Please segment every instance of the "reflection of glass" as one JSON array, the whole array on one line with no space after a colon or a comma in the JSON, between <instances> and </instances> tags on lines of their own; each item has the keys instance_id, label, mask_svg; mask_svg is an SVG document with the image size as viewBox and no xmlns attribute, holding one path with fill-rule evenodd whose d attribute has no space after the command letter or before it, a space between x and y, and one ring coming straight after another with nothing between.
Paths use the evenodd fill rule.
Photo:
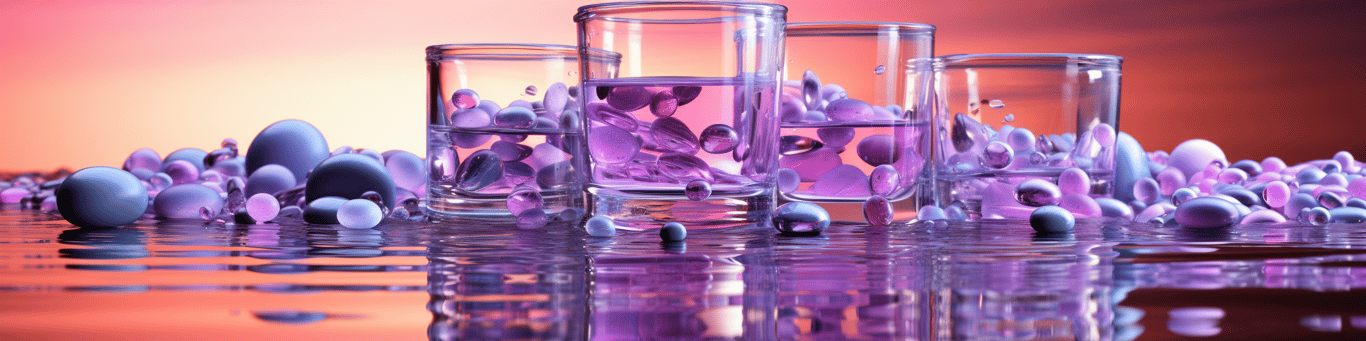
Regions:
<instances>
[{"instance_id":1,"label":"reflection of glass","mask_svg":"<svg viewBox=\"0 0 1366 341\"><path fill-rule=\"evenodd\" d=\"M935 86L937 104L934 158L939 185L936 189L941 205L960 205L971 215L987 218L1025 218L1033 209L1014 201L1013 189L1022 181L1034 178L1055 180L1064 169L1075 167L1087 173L1091 184L1089 196L1109 197L1113 191L1115 136L1119 118L1120 72L1122 58L1107 55L1059 54L975 54L943 56L936 67L939 71Z\"/></svg>"},{"instance_id":2,"label":"reflection of glass","mask_svg":"<svg viewBox=\"0 0 1366 341\"><path fill-rule=\"evenodd\" d=\"M929 58L933 55L933 26L921 24L850 22L813 22L787 24L785 79L779 114L781 122L780 166L797 171L801 181L797 188L780 191L784 199L832 203L845 202L861 203L873 195L880 195L894 202L924 194L917 186L928 159L931 117L928 110L929 77L916 77L916 72L930 73L907 68L906 60ZM899 220L909 220L922 199L908 204ZM869 115L848 115L861 107ZM861 216L838 220L863 221ZM870 176L881 182L870 185Z\"/></svg>"},{"instance_id":3,"label":"reflection of glass","mask_svg":"<svg viewBox=\"0 0 1366 341\"><path fill-rule=\"evenodd\" d=\"M517 231L514 226L500 225L485 229L460 227L458 233L449 226L440 226L433 235L428 251L428 292L432 296L427 309L434 315L427 335L433 340L505 339L556 340L584 339L586 334L585 288L587 284L581 238L572 235L541 233L544 231Z\"/></svg>"},{"instance_id":4,"label":"reflection of glass","mask_svg":"<svg viewBox=\"0 0 1366 341\"><path fill-rule=\"evenodd\" d=\"M759 220L750 213L771 210L774 171L777 167L777 126L773 111L776 106L786 7L780 5L752 3L663 2L597 4L581 7L575 18L579 28L580 51L599 49L622 54L619 75L581 71L584 93L583 108L591 175L587 185L593 214L612 217L620 225L652 225L663 217L683 221L691 228L743 225ZM686 196L685 187L695 181L710 186L710 198L693 201Z\"/></svg>"}]
</instances>

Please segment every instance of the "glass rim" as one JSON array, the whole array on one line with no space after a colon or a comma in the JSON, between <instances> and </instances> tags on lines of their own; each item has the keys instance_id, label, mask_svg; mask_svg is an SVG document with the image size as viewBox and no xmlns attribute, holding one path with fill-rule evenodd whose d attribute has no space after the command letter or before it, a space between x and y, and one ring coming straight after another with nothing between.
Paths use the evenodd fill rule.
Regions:
<instances>
[{"instance_id":1,"label":"glass rim","mask_svg":"<svg viewBox=\"0 0 1366 341\"><path fill-rule=\"evenodd\" d=\"M426 51L429 59L544 59L548 57L560 57L578 59L580 55L579 47L574 45L543 44L503 43L464 43L460 44L442 44L427 46ZM595 60L620 60L622 56L618 53L594 48L587 48L592 53L590 57Z\"/></svg>"},{"instance_id":2,"label":"glass rim","mask_svg":"<svg viewBox=\"0 0 1366 341\"><path fill-rule=\"evenodd\" d=\"M933 35L937 28L933 25L918 23L890 22L835 21L829 22L812 22L786 23L786 36L791 37L799 37L811 35L874 35L880 32L894 29L900 32L905 32L912 36Z\"/></svg>"},{"instance_id":3,"label":"glass rim","mask_svg":"<svg viewBox=\"0 0 1366 341\"><path fill-rule=\"evenodd\" d=\"M967 67L1000 67L1023 66L1061 66L1069 64L1077 64L1086 66L1105 67L1118 67L1122 65L1123 58L1119 56L1099 54L1053 53L991 53L989 54L956 54L942 56L935 58L937 64L942 64L944 68Z\"/></svg>"},{"instance_id":4,"label":"glass rim","mask_svg":"<svg viewBox=\"0 0 1366 341\"><path fill-rule=\"evenodd\" d=\"M696 18L678 19L649 19L615 16L611 14L623 14L647 11L679 11L679 10L728 12L766 16L780 15L785 19L787 7L779 4L745 2L707 1L635 1L633 2L617 2L592 4L579 7L573 18L576 23L582 23L595 19L617 22L629 22L659 24L678 24L723 22L734 15L708 16L700 16Z\"/></svg>"}]
</instances>

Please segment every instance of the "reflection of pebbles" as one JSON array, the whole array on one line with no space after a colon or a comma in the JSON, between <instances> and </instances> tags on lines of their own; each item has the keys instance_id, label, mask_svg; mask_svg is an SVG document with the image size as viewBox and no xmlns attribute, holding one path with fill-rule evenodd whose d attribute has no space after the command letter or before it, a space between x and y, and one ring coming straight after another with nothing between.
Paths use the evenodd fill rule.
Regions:
<instances>
[{"instance_id":1,"label":"reflection of pebbles","mask_svg":"<svg viewBox=\"0 0 1366 341\"><path fill-rule=\"evenodd\" d=\"M333 314L329 314L324 312L312 311L288 310L253 310L252 315L263 321L282 324L300 325L316 323L329 318L336 319L358 319L364 317L359 315Z\"/></svg>"},{"instance_id":2,"label":"reflection of pebbles","mask_svg":"<svg viewBox=\"0 0 1366 341\"><path fill-rule=\"evenodd\" d=\"M1342 317L1338 315L1312 315L1301 318L1300 325L1317 332L1338 332L1342 331Z\"/></svg>"},{"instance_id":3,"label":"reflection of pebbles","mask_svg":"<svg viewBox=\"0 0 1366 341\"><path fill-rule=\"evenodd\" d=\"M1222 331L1218 325L1221 319L1225 317L1225 313L1222 309L1214 307L1191 307L1187 308L1179 308L1173 309L1168 312L1169 317L1168 328L1170 331L1179 335L1195 337L1207 337L1217 335Z\"/></svg>"}]
</instances>

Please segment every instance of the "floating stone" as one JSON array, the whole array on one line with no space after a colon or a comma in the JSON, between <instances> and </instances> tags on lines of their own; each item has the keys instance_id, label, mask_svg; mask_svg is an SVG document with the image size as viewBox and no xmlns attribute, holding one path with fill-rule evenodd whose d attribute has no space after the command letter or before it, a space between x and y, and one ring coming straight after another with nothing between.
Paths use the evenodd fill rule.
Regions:
<instances>
[{"instance_id":1,"label":"floating stone","mask_svg":"<svg viewBox=\"0 0 1366 341\"><path fill-rule=\"evenodd\" d=\"M544 94L543 103L548 117L560 117L561 113L565 110L569 100L568 88L563 82L556 82L547 88Z\"/></svg>"},{"instance_id":2,"label":"floating stone","mask_svg":"<svg viewBox=\"0 0 1366 341\"><path fill-rule=\"evenodd\" d=\"M153 200L152 204L158 217L169 219L202 219L200 212L202 208L207 208L212 212L220 212L226 203L224 199L215 189L199 184L191 183L172 186L158 193Z\"/></svg>"},{"instance_id":3,"label":"floating stone","mask_svg":"<svg viewBox=\"0 0 1366 341\"><path fill-rule=\"evenodd\" d=\"M617 126L599 126L590 128L589 139L589 151L595 162L605 164L620 164L628 161L640 151L641 143L632 133Z\"/></svg>"},{"instance_id":4,"label":"floating stone","mask_svg":"<svg viewBox=\"0 0 1366 341\"><path fill-rule=\"evenodd\" d=\"M468 89L461 89L455 91L451 98L451 105L458 109L468 109L476 106L481 102L479 95L474 90Z\"/></svg>"},{"instance_id":5,"label":"floating stone","mask_svg":"<svg viewBox=\"0 0 1366 341\"><path fill-rule=\"evenodd\" d=\"M678 105L682 106L687 104L699 97L703 87L697 86L674 86L671 91L678 100Z\"/></svg>"},{"instance_id":6,"label":"floating stone","mask_svg":"<svg viewBox=\"0 0 1366 341\"><path fill-rule=\"evenodd\" d=\"M859 168L852 165L839 165L821 175L812 185L810 189L814 194L826 196L855 197L868 197L871 193L868 178Z\"/></svg>"},{"instance_id":7,"label":"floating stone","mask_svg":"<svg viewBox=\"0 0 1366 341\"><path fill-rule=\"evenodd\" d=\"M723 124L713 124L702 131L699 139L701 149L709 153L716 154L720 154L730 152L738 145L738 133L732 128Z\"/></svg>"},{"instance_id":8,"label":"floating stone","mask_svg":"<svg viewBox=\"0 0 1366 341\"><path fill-rule=\"evenodd\" d=\"M650 110L655 116L663 118L672 116L676 111L678 107L678 98L670 91L666 90L653 94L650 105Z\"/></svg>"},{"instance_id":9,"label":"floating stone","mask_svg":"<svg viewBox=\"0 0 1366 341\"><path fill-rule=\"evenodd\" d=\"M684 180L700 179L709 181L713 179L710 169L706 162L692 155L677 153L666 153L658 157L657 164L661 172L675 179Z\"/></svg>"},{"instance_id":10,"label":"floating stone","mask_svg":"<svg viewBox=\"0 0 1366 341\"><path fill-rule=\"evenodd\" d=\"M692 155L697 153L700 147L697 137L683 121L670 117L662 117L655 120L651 126L651 133L656 143L663 149L673 152Z\"/></svg>"},{"instance_id":11,"label":"floating stone","mask_svg":"<svg viewBox=\"0 0 1366 341\"><path fill-rule=\"evenodd\" d=\"M874 135L863 138L859 143L856 150L859 157L866 163L870 165L875 166L894 163L899 159L900 151L894 139L891 135Z\"/></svg>"},{"instance_id":12,"label":"floating stone","mask_svg":"<svg viewBox=\"0 0 1366 341\"><path fill-rule=\"evenodd\" d=\"M982 155L983 160L983 164L989 167L997 169L1002 169L1010 165L1014 159L1014 150L1007 144L1000 141L991 141L985 148Z\"/></svg>"},{"instance_id":13,"label":"floating stone","mask_svg":"<svg viewBox=\"0 0 1366 341\"><path fill-rule=\"evenodd\" d=\"M591 121L595 121L618 127L628 131L634 131L638 129L640 122L636 120L632 114L613 107L605 102L590 102L585 109L587 113L587 118Z\"/></svg>"},{"instance_id":14,"label":"floating stone","mask_svg":"<svg viewBox=\"0 0 1366 341\"><path fill-rule=\"evenodd\" d=\"M778 190L789 193L797 190L802 181L801 176L796 170L786 168L782 168L777 171L776 180Z\"/></svg>"},{"instance_id":15,"label":"floating stone","mask_svg":"<svg viewBox=\"0 0 1366 341\"><path fill-rule=\"evenodd\" d=\"M494 125L498 127L505 128L523 129L530 128L535 125L535 121L537 117L532 109L525 108L520 106L510 106L495 114L493 118Z\"/></svg>"},{"instance_id":16,"label":"floating stone","mask_svg":"<svg viewBox=\"0 0 1366 341\"><path fill-rule=\"evenodd\" d=\"M687 236L687 230L683 224L676 222L668 222L660 229L659 234L660 237L663 242L679 242L685 240Z\"/></svg>"},{"instance_id":17,"label":"floating stone","mask_svg":"<svg viewBox=\"0 0 1366 341\"><path fill-rule=\"evenodd\" d=\"M272 195L267 193L256 193L246 200L245 207L246 213L256 222L267 222L273 220L279 215L281 208L278 199Z\"/></svg>"},{"instance_id":18,"label":"floating stone","mask_svg":"<svg viewBox=\"0 0 1366 341\"><path fill-rule=\"evenodd\" d=\"M824 145L819 141L804 136L788 135L786 136L781 136L779 140L779 154L784 156L801 154L813 151L822 147Z\"/></svg>"},{"instance_id":19,"label":"floating stone","mask_svg":"<svg viewBox=\"0 0 1366 341\"><path fill-rule=\"evenodd\" d=\"M822 99L821 96L822 85L819 79L813 71L809 70L805 70L803 74L802 83L802 98L807 106L813 108L817 107Z\"/></svg>"},{"instance_id":20,"label":"floating stone","mask_svg":"<svg viewBox=\"0 0 1366 341\"><path fill-rule=\"evenodd\" d=\"M636 86L621 86L612 88L610 92L605 99L608 104L617 109L628 112L643 108L651 103L654 94L644 87Z\"/></svg>"}]
</instances>

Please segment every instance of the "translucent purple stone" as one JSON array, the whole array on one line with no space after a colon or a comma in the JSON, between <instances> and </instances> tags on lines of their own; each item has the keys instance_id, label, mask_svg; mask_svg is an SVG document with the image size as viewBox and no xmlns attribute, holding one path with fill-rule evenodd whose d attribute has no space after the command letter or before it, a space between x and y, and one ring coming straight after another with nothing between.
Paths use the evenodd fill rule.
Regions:
<instances>
[{"instance_id":1,"label":"translucent purple stone","mask_svg":"<svg viewBox=\"0 0 1366 341\"><path fill-rule=\"evenodd\" d=\"M488 148L495 153L505 162L514 162L522 160L533 154L533 148L525 145L503 141L496 141Z\"/></svg>"},{"instance_id":2,"label":"translucent purple stone","mask_svg":"<svg viewBox=\"0 0 1366 341\"><path fill-rule=\"evenodd\" d=\"M616 126L603 126L591 127L588 135L589 149L590 154L595 162L605 164L620 164L630 160L640 151L641 141L629 131Z\"/></svg>"},{"instance_id":3,"label":"translucent purple stone","mask_svg":"<svg viewBox=\"0 0 1366 341\"><path fill-rule=\"evenodd\" d=\"M353 199L345 202L336 211L337 216L336 219L338 223L348 228L361 229L368 229L377 226L382 220L384 215L379 205L370 200L364 199Z\"/></svg>"},{"instance_id":4,"label":"translucent purple stone","mask_svg":"<svg viewBox=\"0 0 1366 341\"><path fill-rule=\"evenodd\" d=\"M539 210L543 208L542 194L535 188L525 185L517 185L508 195L506 201L506 205L509 211L515 216L519 215L526 210Z\"/></svg>"},{"instance_id":5,"label":"translucent purple stone","mask_svg":"<svg viewBox=\"0 0 1366 341\"><path fill-rule=\"evenodd\" d=\"M601 122L610 125L615 126L628 131L634 131L639 127L639 123L632 114L616 108L604 102L591 102L586 105L587 118L592 121Z\"/></svg>"},{"instance_id":6,"label":"translucent purple stone","mask_svg":"<svg viewBox=\"0 0 1366 341\"><path fill-rule=\"evenodd\" d=\"M684 190L686 197L693 201L701 201L706 199L710 196L712 191L710 183L704 180L699 179L697 180L692 180L686 184Z\"/></svg>"},{"instance_id":7,"label":"translucent purple stone","mask_svg":"<svg viewBox=\"0 0 1366 341\"><path fill-rule=\"evenodd\" d=\"M854 129L849 127L827 127L825 128L818 128L816 132L819 139L826 145L834 147L842 147L853 141L856 133Z\"/></svg>"},{"instance_id":8,"label":"translucent purple stone","mask_svg":"<svg viewBox=\"0 0 1366 341\"><path fill-rule=\"evenodd\" d=\"M675 179L683 180L700 179L711 181L713 177L710 170L710 166L704 161L692 155L677 153L667 153L660 156L656 162L661 172Z\"/></svg>"},{"instance_id":9,"label":"translucent purple stone","mask_svg":"<svg viewBox=\"0 0 1366 341\"><path fill-rule=\"evenodd\" d=\"M807 106L813 108L817 107L822 99L821 94L822 86L820 80L812 70L804 70L801 87L802 98Z\"/></svg>"},{"instance_id":10,"label":"translucent purple stone","mask_svg":"<svg viewBox=\"0 0 1366 341\"><path fill-rule=\"evenodd\" d=\"M1014 150L1008 145L1000 141L991 141L986 147L983 152L983 162L986 166L997 169L1002 169L1010 165L1014 157Z\"/></svg>"},{"instance_id":11,"label":"translucent purple stone","mask_svg":"<svg viewBox=\"0 0 1366 341\"><path fill-rule=\"evenodd\" d=\"M1071 212L1076 216L1084 218L1090 218L1101 217L1103 213L1102 209L1096 201L1088 195L1079 193L1069 193L1063 195L1058 201L1057 206L1064 208Z\"/></svg>"},{"instance_id":12,"label":"translucent purple stone","mask_svg":"<svg viewBox=\"0 0 1366 341\"><path fill-rule=\"evenodd\" d=\"M461 89L454 92L451 99L451 104L457 109L468 109L477 106L480 102L480 97L475 91L468 89Z\"/></svg>"},{"instance_id":13,"label":"translucent purple stone","mask_svg":"<svg viewBox=\"0 0 1366 341\"><path fill-rule=\"evenodd\" d=\"M808 110L807 105L802 102L796 95L784 94L780 96L779 109L780 120L783 122L798 122L805 121L805 114Z\"/></svg>"},{"instance_id":14,"label":"translucent purple stone","mask_svg":"<svg viewBox=\"0 0 1366 341\"><path fill-rule=\"evenodd\" d=\"M1211 197L1199 197L1184 202L1176 208L1174 218L1181 226L1188 228L1213 228L1230 226L1238 222L1241 218L1237 207L1232 203L1223 199Z\"/></svg>"},{"instance_id":15,"label":"translucent purple stone","mask_svg":"<svg viewBox=\"0 0 1366 341\"><path fill-rule=\"evenodd\" d=\"M847 122L866 121L874 118L874 111L871 105L858 99L846 98L832 101L825 107L824 111L829 120L837 122Z\"/></svg>"},{"instance_id":16,"label":"translucent purple stone","mask_svg":"<svg viewBox=\"0 0 1366 341\"><path fill-rule=\"evenodd\" d=\"M624 111L633 111L644 107L650 104L654 94L644 87L636 86L620 86L612 88L605 100L612 107Z\"/></svg>"},{"instance_id":17,"label":"translucent purple stone","mask_svg":"<svg viewBox=\"0 0 1366 341\"><path fill-rule=\"evenodd\" d=\"M687 104L699 97L703 87L697 86L674 86L671 91L678 101L677 105L682 106Z\"/></svg>"},{"instance_id":18,"label":"translucent purple stone","mask_svg":"<svg viewBox=\"0 0 1366 341\"><path fill-rule=\"evenodd\" d=\"M1078 168L1067 168L1060 173L1058 180L1058 186L1062 193L1067 194L1089 194L1091 189L1091 182L1088 174L1084 171Z\"/></svg>"},{"instance_id":19,"label":"translucent purple stone","mask_svg":"<svg viewBox=\"0 0 1366 341\"><path fill-rule=\"evenodd\" d=\"M535 176L536 172L532 166L522 162L503 162L503 169L502 182L509 186L516 186L520 184L526 183Z\"/></svg>"},{"instance_id":20,"label":"translucent purple stone","mask_svg":"<svg viewBox=\"0 0 1366 341\"><path fill-rule=\"evenodd\" d=\"M714 124L704 129L699 137L700 146L703 151L714 154L726 153L734 150L738 143L738 134L732 127L722 124Z\"/></svg>"},{"instance_id":21,"label":"translucent purple stone","mask_svg":"<svg viewBox=\"0 0 1366 341\"><path fill-rule=\"evenodd\" d=\"M650 109L651 113L658 117L670 117L675 113L678 107L678 100L672 91L665 90L654 94L652 97L650 104Z\"/></svg>"},{"instance_id":22,"label":"translucent purple stone","mask_svg":"<svg viewBox=\"0 0 1366 341\"><path fill-rule=\"evenodd\" d=\"M153 150L144 148L136 150L127 157L122 167L123 170L131 172L136 169L142 169L151 171L153 173L159 172L162 168L162 158L158 153Z\"/></svg>"},{"instance_id":23,"label":"translucent purple stone","mask_svg":"<svg viewBox=\"0 0 1366 341\"><path fill-rule=\"evenodd\" d=\"M175 160L167 164L163 172L170 176L173 181L173 184L178 185L182 184L193 183L197 181L199 177L199 168L190 162L185 160Z\"/></svg>"},{"instance_id":24,"label":"translucent purple stone","mask_svg":"<svg viewBox=\"0 0 1366 341\"><path fill-rule=\"evenodd\" d=\"M794 235L816 235L828 228L830 224L830 217L827 211L819 205L806 202L788 202L774 210L772 221L774 228L783 234Z\"/></svg>"},{"instance_id":25,"label":"translucent purple stone","mask_svg":"<svg viewBox=\"0 0 1366 341\"><path fill-rule=\"evenodd\" d=\"M451 115L451 124L456 127L467 128L476 128L489 126L492 122L492 115L480 108L469 108L455 111Z\"/></svg>"},{"instance_id":26,"label":"translucent purple stone","mask_svg":"<svg viewBox=\"0 0 1366 341\"><path fill-rule=\"evenodd\" d=\"M1048 205L1055 205L1062 196L1061 190L1054 183L1041 179L1030 179L1022 182L1016 186L1016 200L1021 204L1028 206L1038 207Z\"/></svg>"},{"instance_id":27,"label":"translucent purple stone","mask_svg":"<svg viewBox=\"0 0 1366 341\"><path fill-rule=\"evenodd\" d=\"M900 151L897 147L893 136L889 135L873 135L864 138L858 143L857 150L858 156L866 163L870 165L875 166L894 163L899 157Z\"/></svg>"},{"instance_id":28,"label":"translucent purple stone","mask_svg":"<svg viewBox=\"0 0 1366 341\"><path fill-rule=\"evenodd\" d=\"M891 224L894 217L892 205L886 198L875 194L864 202L862 208L865 219L870 225L877 226L887 226Z\"/></svg>"},{"instance_id":29,"label":"translucent purple stone","mask_svg":"<svg viewBox=\"0 0 1366 341\"><path fill-rule=\"evenodd\" d=\"M683 121L670 117L662 117L655 120L651 126L651 133L655 141L660 148L669 151L686 154L696 154L700 147L697 137Z\"/></svg>"},{"instance_id":30,"label":"translucent purple stone","mask_svg":"<svg viewBox=\"0 0 1366 341\"><path fill-rule=\"evenodd\" d=\"M532 127L535 123L536 115L532 109L516 106L510 106L495 114L493 120L496 127L523 129Z\"/></svg>"},{"instance_id":31,"label":"translucent purple stone","mask_svg":"<svg viewBox=\"0 0 1366 341\"><path fill-rule=\"evenodd\" d=\"M476 191L485 187L497 181L502 175L502 160L495 152L488 150L480 150L473 153L462 162L456 172L456 188L465 191Z\"/></svg>"},{"instance_id":32,"label":"translucent purple stone","mask_svg":"<svg viewBox=\"0 0 1366 341\"><path fill-rule=\"evenodd\" d=\"M1133 192L1135 199L1147 205L1150 205L1160 198L1160 188L1157 182L1150 178L1142 178L1135 182Z\"/></svg>"},{"instance_id":33,"label":"translucent purple stone","mask_svg":"<svg viewBox=\"0 0 1366 341\"><path fill-rule=\"evenodd\" d=\"M558 117L566 107L569 101L568 87L562 82L556 82L546 89L543 100L543 104L548 116L553 117Z\"/></svg>"},{"instance_id":34,"label":"translucent purple stone","mask_svg":"<svg viewBox=\"0 0 1366 341\"><path fill-rule=\"evenodd\" d=\"M265 222L270 221L276 218L280 212L281 208L277 199L272 195L265 193L258 193L248 198L245 205L246 212L257 222Z\"/></svg>"}]
</instances>

